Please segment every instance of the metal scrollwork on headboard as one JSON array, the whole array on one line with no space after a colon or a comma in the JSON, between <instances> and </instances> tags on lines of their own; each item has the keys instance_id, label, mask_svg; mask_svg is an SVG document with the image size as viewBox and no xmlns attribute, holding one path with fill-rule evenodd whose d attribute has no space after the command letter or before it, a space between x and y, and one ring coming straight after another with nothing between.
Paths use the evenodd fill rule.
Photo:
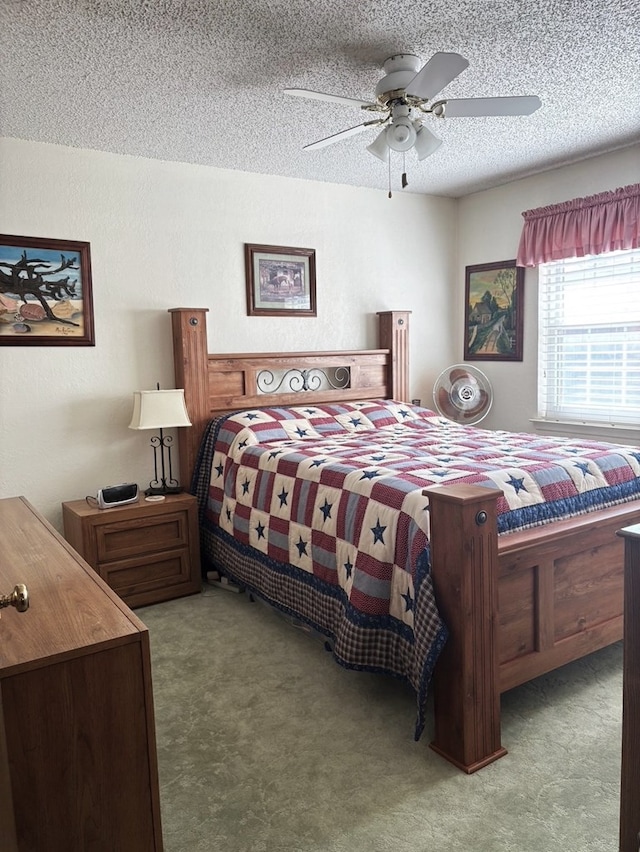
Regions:
<instances>
[{"instance_id":1,"label":"metal scrollwork on headboard","mask_svg":"<svg viewBox=\"0 0 640 852\"><path fill-rule=\"evenodd\" d=\"M257 375L256 380L259 393L277 393L315 391L328 387L335 389L344 389L350 386L351 373L349 367L338 367L328 371L320 368L304 369L289 369L283 375L278 376L271 370L261 370Z\"/></svg>"}]
</instances>

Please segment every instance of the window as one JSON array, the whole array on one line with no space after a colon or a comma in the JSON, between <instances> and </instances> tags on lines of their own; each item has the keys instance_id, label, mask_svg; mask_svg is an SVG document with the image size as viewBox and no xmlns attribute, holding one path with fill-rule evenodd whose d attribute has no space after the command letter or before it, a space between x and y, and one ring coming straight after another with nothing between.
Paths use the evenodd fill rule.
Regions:
<instances>
[{"instance_id":1,"label":"window","mask_svg":"<svg viewBox=\"0 0 640 852\"><path fill-rule=\"evenodd\" d=\"M570 258L539 265L539 341L538 386L539 414L542 419L618 426L631 424L640 426L640 248L578 258Z\"/></svg>"}]
</instances>

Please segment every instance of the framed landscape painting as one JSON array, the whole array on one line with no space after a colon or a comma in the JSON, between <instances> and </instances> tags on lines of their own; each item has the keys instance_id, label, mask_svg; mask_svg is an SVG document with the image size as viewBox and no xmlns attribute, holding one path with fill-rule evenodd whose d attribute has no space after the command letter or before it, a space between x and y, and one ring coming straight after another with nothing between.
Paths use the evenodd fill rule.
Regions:
<instances>
[{"instance_id":1,"label":"framed landscape painting","mask_svg":"<svg viewBox=\"0 0 640 852\"><path fill-rule=\"evenodd\" d=\"M315 250L311 249L280 246L272 246L253 244L245 244L245 263L247 298L247 312L249 316L316 316L316 283Z\"/></svg>"},{"instance_id":2,"label":"framed landscape painting","mask_svg":"<svg viewBox=\"0 0 640 852\"><path fill-rule=\"evenodd\" d=\"M18 236L0 235L0 345L81 345L94 346L94 335L90 251L88 242Z\"/></svg>"},{"instance_id":3,"label":"framed landscape painting","mask_svg":"<svg viewBox=\"0 0 640 852\"><path fill-rule=\"evenodd\" d=\"M524 269L516 266L516 260L467 266L465 277L465 326L464 359L482 361L523 361L523 301Z\"/></svg>"}]
</instances>

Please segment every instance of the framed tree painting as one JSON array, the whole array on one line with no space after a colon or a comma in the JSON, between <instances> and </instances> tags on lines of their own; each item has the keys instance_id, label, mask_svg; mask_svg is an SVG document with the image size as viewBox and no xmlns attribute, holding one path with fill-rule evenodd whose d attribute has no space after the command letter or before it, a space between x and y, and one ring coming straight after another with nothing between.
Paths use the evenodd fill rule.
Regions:
<instances>
[{"instance_id":1,"label":"framed tree painting","mask_svg":"<svg viewBox=\"0 0 640 852\"><path fill-rule=\"evenodd\" d=\"M0 235L0 345L94 345L94 330L90 254L89 243L85 242L18 236Z\"/></svg>"},{"instance_id":2,"label":"framed tree painting","mask_svg":"<svg viewBox=\"0 0 640 852\"><path fill-rule=\"evenodd\" d=\"M249 244L245 244L245 264L247 295L247 312L249 316L316 316L316 286L315 249Z\"/></svg>"},{"instance_id":3,"label":"framed tree painting","mask_svg":"<svg viewBox=\"0 0 640 852\"><path fill-rule=\"evenodd\" d=\"M464 359L483 361L523 361L523 303L524 269L516 266L515 259L498 262L467 266L465 277L465 326Z\"/></svg>"}]
</instances>

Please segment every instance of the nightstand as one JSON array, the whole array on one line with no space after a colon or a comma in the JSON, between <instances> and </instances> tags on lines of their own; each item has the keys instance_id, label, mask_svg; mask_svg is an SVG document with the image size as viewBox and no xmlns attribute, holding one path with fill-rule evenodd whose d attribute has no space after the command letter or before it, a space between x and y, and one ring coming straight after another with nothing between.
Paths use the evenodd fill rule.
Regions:
<instances>
[{"instance_id":1,"label":"nightstand","mask_svg":"<svg viewBox=\"0 0 640 852\"><path fill-rule=\"evenodd\" d=\"M147 502L141 496L137 503L102 510L81 500L62 503L64 536L71 545L130 607L143 606L201 591L201 575L197 502L194 496L184 493L167 495L162 502Z\"/></svg>"}]
</instances>

